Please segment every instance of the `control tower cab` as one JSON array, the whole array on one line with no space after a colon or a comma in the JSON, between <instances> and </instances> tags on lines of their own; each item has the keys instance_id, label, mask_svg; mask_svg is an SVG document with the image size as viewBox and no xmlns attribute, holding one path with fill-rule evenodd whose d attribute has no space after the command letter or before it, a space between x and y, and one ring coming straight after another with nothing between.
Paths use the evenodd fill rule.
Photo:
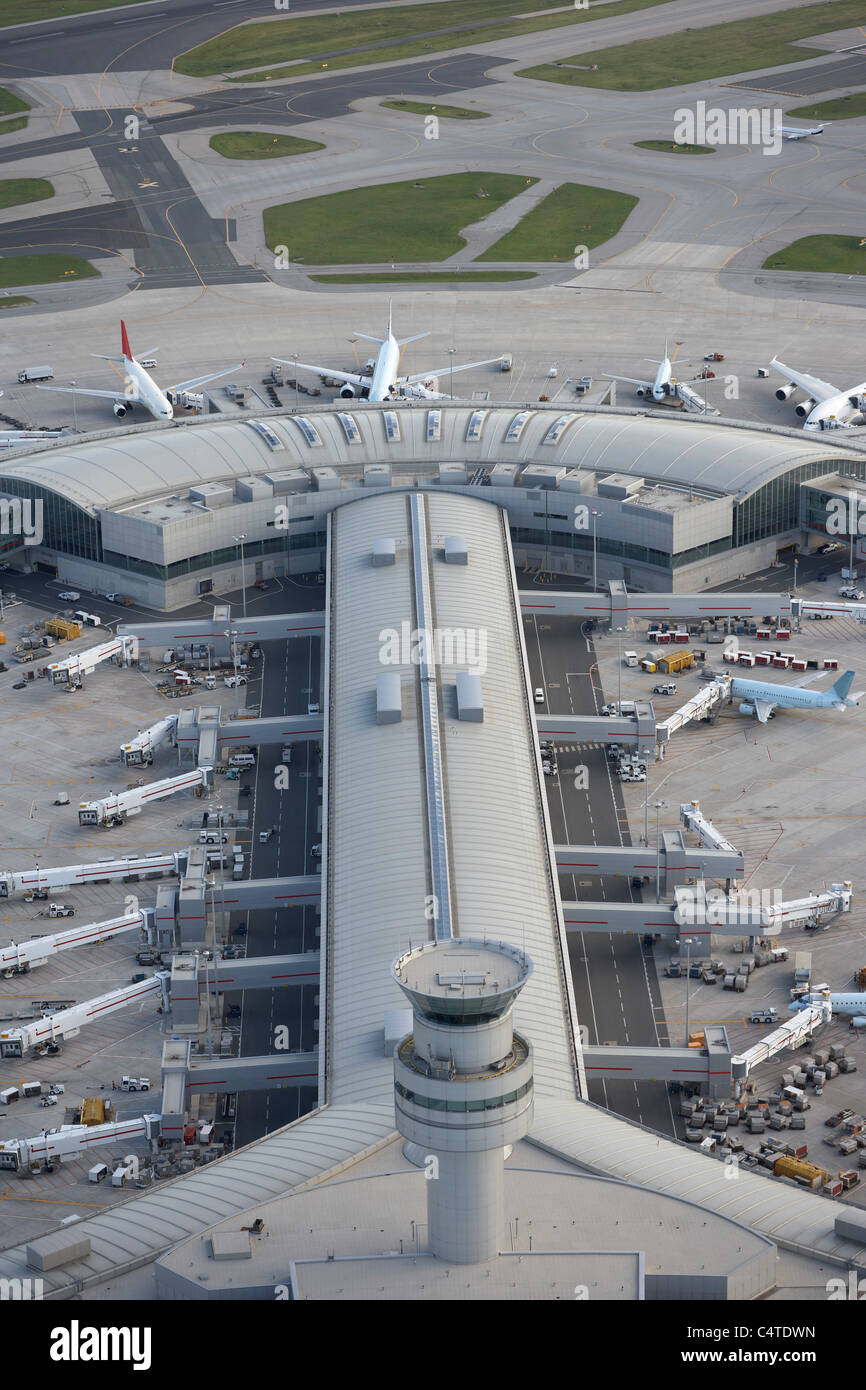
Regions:
<instances>
[{"instance_id":1,"label":"control tower cab","mask_svg":"<svg viewBox=\"0 0 866 1390\"><path fill-rule=\"evenodd\" d=\"M455 939L422 945L399 957L392 967L394 977L414 1008L414 1032L398 1042L394 1053L396 1122L398 1131L427 1157L429 1248L439 1259L471 1265L493 1258L504 1244L504 1149L526 1135L533 1120L532 1048L527 1040L513 1030L512 1003L532 973L532 963L523 952L505 944L471 939Z\"/></svg>"}]
</instances>

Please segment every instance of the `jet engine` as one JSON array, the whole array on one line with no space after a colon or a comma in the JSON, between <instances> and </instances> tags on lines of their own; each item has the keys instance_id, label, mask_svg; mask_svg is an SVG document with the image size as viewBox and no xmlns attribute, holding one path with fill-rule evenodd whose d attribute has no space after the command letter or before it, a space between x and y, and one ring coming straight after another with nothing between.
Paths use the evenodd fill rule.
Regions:
<instances>
[{"instance_id":1,"label":"jet engine","mask_svg":"<svg viewBox=\"0 0 866 1390\"><path fill-rule=\"evenodd\" d=\"M113 409L115 416L122 419L127 413L129 406L124 402L119 400L114 402Z\"/></svg>"},{"instance_id":2,"label":"jet engine","mask_svg":"<svg viewBox=\"0 0 866 1390\"><path fill-rule=\"evenodd\" d=\"M647 388L642 386L637 387L635 392L636 396L640 398L644 398L647 394Z\"/></svg>"},{"instance_id":3,"label":"jet engine","mask_svg":"<svg viewBox=\"0 0 866 1390\"><path fill-rule=\"evenodd\" d=\"M806 418L818 403L813 398L809 398L805 401L797 404L795 408L795 412L799 418Z\"/></svg>"},{"instance_id":4,"label":"jet engine","mask_svg":"<svg viewBox=\"0 0 866 1390\"><path fill-rule=\"evenodd\" d=\"M743 715L748 716L754 715L755 711L755 705L745 702L740 702L738 708L738 712Z\"/></svg>"},{"instance_id":5,"label":"jet engine","mask_svg":"<svg viewBox=\"0 0 866 1390\"><path fill-rule=\"evenodd\" d=\"M787 401L797 388L795 383L790 383L785 386L778 388L775 393L777 401Z\"/></svg>"},{"instance_id":6,"label":"jet engine","mask_svg":"<svg viewBox=\"0 0 866 1390\"><path fill-rule=\"evenodd\" d=\"M352 399L355 395L355 389L351 384L346 383L341 387L339 395L343 399Z\"/></svg>"}]
</instances>

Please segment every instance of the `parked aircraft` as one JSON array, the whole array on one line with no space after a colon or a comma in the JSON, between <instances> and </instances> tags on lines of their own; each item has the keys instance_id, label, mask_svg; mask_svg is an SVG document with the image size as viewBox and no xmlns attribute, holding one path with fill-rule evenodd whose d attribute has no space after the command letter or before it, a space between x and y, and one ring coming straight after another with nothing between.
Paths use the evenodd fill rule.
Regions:
<instances>
[{"instance_id":1,"label":"parked aircraft","mask_svg":"<svg viewBox=\"0 0 866 1390\"><path fill-rule=\"evenodd\" d=\"M124 387L111 391L72 387L68 388L39 386L37 389L108 399L113 401L114 415L123 418L134 405L142 406L156 419L172 419L174 412L174 405L180 403L177 398L183 392L229 374L243 366L243 362L217 372L174 384L164 390L159 387L131 351L125 322L121 321L121 357L115 357L98 354L92 356L120 365L123 370L118 372ZM152 348L141 355L145 360L158 349Z\"/></svg>"},{"instance_id":2,"label":"parked aircraft","mask_svg":"<svg viewBox=\"0 0 866 1390\"><path fill-rule=\"evenodd\" d=\"M833 1013L862 1018L866 1015L866 993L858 992L832 992L824 988L811 991L801 998L790 1003L789 1008L795 1012L817 1004L830 1003Z\"/></svg>"},{"instance_id":3,"label":"parked aircraft","mask_svg":"<svg viewBox=\"0 0 866 1390\"><path fill-rule=\"evenodd\" d=\"M836 681L830 689L820 692L803 689L806 680L816 679L815 675L806 677L803 683L779 684L745 680L738 677L724 677L729 686L732 697L742 701L739 707L742 714L755 714L761 723L765 723L776 708L808 708L812 709L833 708L841 712L850 706L856 706L865 692L860 691L848 696L854 677L854 671L845 671Z\"/></svg>"},{"instance_id":4,"label":"parked aircraft","mask_svg":"<svg viewBox=\"0 0 866 1390\"><path fill-rule=\"evenodd\" d=\"M687 407L707 413L718 413L700 396L690 389L695 383L706 379L700 376L687 381L681 381L673 376L673 360L669 357L666 339L663 359L645 359L659 368L652 382L613 374L604 374L608 379L625 382L636 387L636 395L641 398L650 396L659 403L671 398L680 398L686 403Z\"/></svg>"},{"instance_id":5,"label":"parked aircraft","mask_svg":"<svg viewBox=\"0 0 866 1390\"><path fill-rule=\"evenodd\" d=\"M401 349L410 343L429 335L425 332L400 341L393 336L391 303L389 302L387 333L384 339L361 333L357 336L378 345L379 349L371 376L343 371L324 366L277 358L271 359L284 365L302 368L343 382L339 395L346 400L356 396L373 401L382 401L402 397L434 399L448 399L447 394L439 392L434 385L436 377L445 373L451 374L502 361L501 357L455 366L450 365L403 376L398 375Z\"/></svg>"},{"instance_id":6,"label":"parked aircraft","mask_svg":"<svg viewBox=\"0 0 866 1390\"><path fill-rule=\"evenodd\" d=\"M781 401L787 401L798 388L806 393L807 399L797 404L795 408L796 414L804 420L804 430L816 430L851 427L863 423L866 418L866 381L842 391L830 384L810 375L793 370L774 357L769 365L783 377L787 379L788 384L775 390L776 398Z\"/></svg>"}]
</instances>

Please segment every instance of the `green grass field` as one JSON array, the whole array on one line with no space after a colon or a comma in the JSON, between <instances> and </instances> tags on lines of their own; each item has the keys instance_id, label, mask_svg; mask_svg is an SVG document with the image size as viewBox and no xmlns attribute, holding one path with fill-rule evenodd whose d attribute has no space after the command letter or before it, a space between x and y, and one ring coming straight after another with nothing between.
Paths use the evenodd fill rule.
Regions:
<instances>
[{"instance_id":1,"label":"green grass field","mask_svg":"<svg viewBox=\"0 0 866 1390\"><path fill-rule=\"evenodd\" d=\"M48 180L35 178L23 178L10 180L0 180L0 210L19 205L43 200L54 196L56 190Z\"/></svg>"},{"instance_id":2,"label":"green grass field","mask_svg":"<svg viewBox=\"0 0 866 1390\"><path fill-rule=\"evenodd\" d=\"M0 310L14 308L33 304L37 302L25 295L0 297Z\"/></svg>"},{"instance_id":3,"label":"green grass field","mask_svg":"<svg viewBox=\"0 0 866 1390\"><path fill-rule=\"evenodd\" d=\"M224 157L234 159L262 159L279 158L302 154L325 148L322 143L287 135L256 132L239 131L214 135L209 142L211 148Z\"/></svg>"},{"instance_id":4,"label":"green grass field","mask_svg":"<svg viewBox=\"0 0 866 1390\"><path fill-rule=\"evenodd\" d=\"M836 235L815 235L802 238L769 256L761 268L845 274L866 274L866 246L861 246L859 237Z\"/></svg>"},{"instance_id":5,"label":"green grass field","mask_svg":"<svg viewBox=\"0 0 866 1390\"><path fill-rule=\"evenodd\" d=\"M543 13L551 7L537 0L538 13L532 10L532 0L442 0L434 6L414 5L343 10L335 27L333 16L287 16L278 21L233 28L176 58L175 71L193 77L268 67L256 80L267 80L275 65L293 61L292 74L384 62L456 48L470 47L473 43L583 23L596 18L595 6L579 10L567 4L554 14ZM613 0L599 8L604 18L666 4L670 0ZM388 46L373 49L369 46L384 40ZM368 51L350 52L355 46Z\"/></svg>"},{"instance_id":6,"label":"green grass field","mask_svg":"<svg viewBox=\"0 0 866 1390\"><path fill-rule=\"evenodd\" d=\"M715 148L703 145L680 144L674 141L664 140L648 140L635 142L636 147L665 153L698 155L716 153Z\"/></svg>"},{"instance_id":7,"label":"green grass field","mask_svg":"<svg viewBox=\"0 0 866 1390\"><path fill-rule=\"evenodd\" d=\"M532 271L491 271L484 272L463 271L447 272L424 272L336 273L314 274L308 277L313 281L325 283L356 284L364 283L425 282L464 282L513 281L537 278L537 273Z\"/></svg>"},{"instance_id":8,"label":"green grass field","mask_svg":"<svg viewBox=\"0 0 866 1390\"><path fill-rule=\"evenodd\" d=\"M579 244L591 249L609 240L619 229L638 201L636 197L611 190L566 183L549 194L508 233L479 256L475 261L570 261L575 253L575 246Z\"/></svg>"},{"instance_id":9,"label":"green grass field","mask_svg":"<svg viewBox=\"0 0 866 1390\"><path fill-rule=\"evenodd\" d=\"M411 181L360 188L270 207L263 214L267 246L287 245L292 256L314 264L379 264L392 261L417 262L438 261L458 252L466 243L459 230L489 214L536 180L502 173L472 172L424 179L417 188ZM490 196L476 196L480 187Z\"/></svg>"},{"instance_id":10,"label":"green grass field","mask_svg":"<svg viewBox=\"0 0 866 1390\"><path fill-rule=\"evenodd\" d=\"M866 91L859 91L840 98L794 108L788 111L786 115L806 119L822 121L839 121L866 116Z\"/></svg>"},{"instance_id":11,"label":"green grass field","mask_svg":"<svg viewBox=\"0 0 866 1390\"><path fill-rule=\"evenodd\" d=\"M545 64L519 71L518 76L580 86L589 86L621 91L657 90L826 56L825 51L792 45L793 41L863 23L864 11L862 0L825 0L821 3L698 29L688 29L672 35L592 51L562 60L563 65ZM598 71L574 68L573 64L592 64L598 65Z\"/></svg>"},{"instance_id":12,"label":"green grass field","mask_svg":"<svg viewBox=\"0 0 866 1390\"><path fill-rule=\"evenodd\" d=\"M395 99L380 102L383 107L404 111L425 116L432 115L448 119L478 119L489 118L490 113L459 107L437 104L428 104L412 101Z\"/></svg>"},{"instance_id":13,"label":"green grass field","mask_svg":"<svg viewBox=\"0 0 866 1390\"><path fill-rule=\"evenodd\" d=\"M4 135L9 134L27 127L29 118L26 116L21 116L0 122L0 138Z\"/></svg>"},{"instance_id":14,"label":"green grass field","mask_svg":"<svg viewBox=\"0 0 866 1390\"><path fill-rule=\"evenodd\" d=\"M38 284L69 280L79 280L98 276L99 272L87 261L80 258L59 253L38 253L25 256L5 256L0 259L0 288L13 288L21 285Z\"/></svg>"},{"instance_id":15,"label":"green grass field","mask_svg":"<svg viewBox=\"0 0 866 1390\"><path fill-rule=\"evenodd\" d=\"M29 103L28 103L5 88L0 87L0 115L6 116L31 110Z\"/></svg>"}]
</instances>

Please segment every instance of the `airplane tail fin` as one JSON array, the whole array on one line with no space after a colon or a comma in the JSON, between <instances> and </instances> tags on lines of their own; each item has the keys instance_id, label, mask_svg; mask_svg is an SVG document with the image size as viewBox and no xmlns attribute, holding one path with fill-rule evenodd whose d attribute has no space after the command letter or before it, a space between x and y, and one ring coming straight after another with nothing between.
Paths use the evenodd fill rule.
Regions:
<instances>
[{"instance_id":1,"label":"airplane tail fin","mask_svg":"<svg viewBox=\"0 0 866 1390\"><path fill-rule=\"evenodd\" d=\"M122 353L125 358L132 359L132 352L130 347L128 335L125 324L121 319L121 341Z\"/></svg>"},{"instance_id":2,"label":"airplane tail fin","mask_svg":"<svg viewBox=\"0 0 866 1390\"><path fill-rule=\"evenodd\" d=\"M387 333L389 337L392 336L392 300L389 298L388 305L388 324Z\"/></svg>"},{"instance_id":3,"label":"airplane tail fin","mask_svg":"<svg viewBox=\"0 0 866 1390\"><path fill-rule=\"evenodd\" d=\"M844 701L848 695L850 689L854 678L854 671L848 670L841 675L835 683L829 693L838 701Z\"/></svg>"}]
</instances>

